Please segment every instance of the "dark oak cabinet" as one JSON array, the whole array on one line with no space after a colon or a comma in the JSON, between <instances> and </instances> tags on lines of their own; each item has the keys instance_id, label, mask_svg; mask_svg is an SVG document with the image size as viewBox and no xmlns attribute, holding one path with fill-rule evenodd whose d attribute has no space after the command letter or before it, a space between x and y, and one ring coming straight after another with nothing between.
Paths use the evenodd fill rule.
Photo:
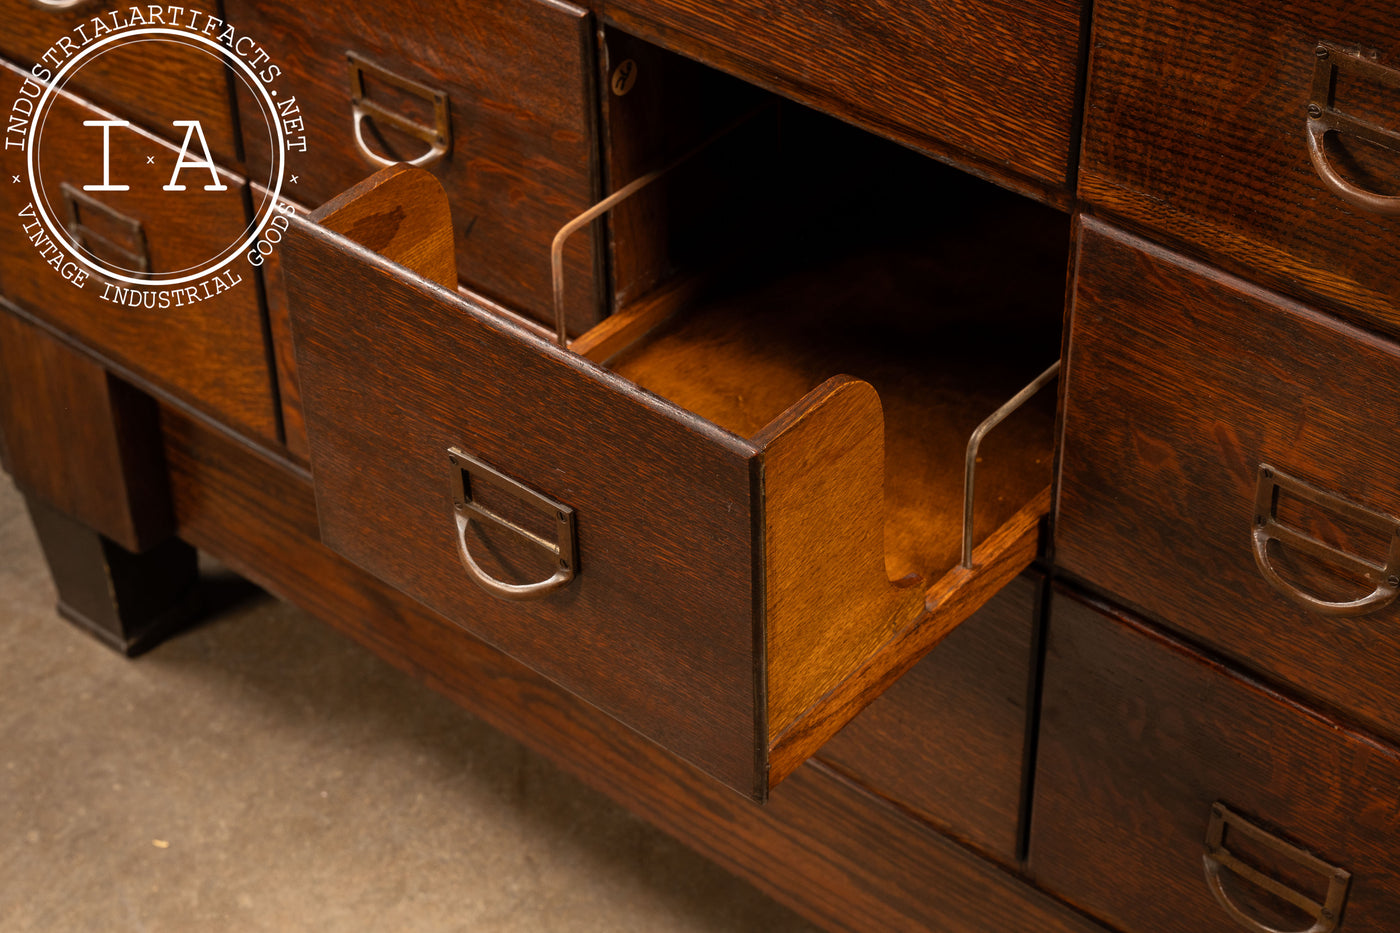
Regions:
<instances>
[{"instance_id":1,"label":"dark oak cabinet","mask_svg":"<svg viewBox=\"0 0 1400 933\"><path fill-rule=\"evenodd\" d=\"M191 42L133 45L55 89L36 177L59 198L51 246L157 282L259 226L275 250L229 263L228 292L165 309L116 302L100 269L79 290L27 229L30 185L0 185L0 460L29 499L68 616L124 651L142 650L178 623L196 547L318 616L831 930L1048 931L1387 931L1400 913L1396 608L1400 587L1400 364L1395 296L1400 180L1400 46L1389 4L1248 3L1228 14L1195 2L720 3L709 0L460 0L438 5L352 3L332 14L254 0L224 0L220 15L278 61L278 107L308 146L274 224L260 227L280 161L262 89ZM30 96L53 36L92 25L87 9L0 0L0 97ZM182 158L180 120L199 119L214 183L173 202L161 183ZM141 81L120 65L141 53L163 56ZM134 180L127 189L90 182L115 163Z\"/></svg>"}]
</instances>

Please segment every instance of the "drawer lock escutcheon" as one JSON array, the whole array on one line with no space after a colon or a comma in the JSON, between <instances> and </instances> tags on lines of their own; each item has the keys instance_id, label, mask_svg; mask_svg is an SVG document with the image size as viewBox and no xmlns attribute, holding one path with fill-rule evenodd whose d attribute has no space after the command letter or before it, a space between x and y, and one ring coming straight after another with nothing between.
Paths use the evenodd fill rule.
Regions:
<instances>
[{"instance_id":1,"label":"drawer lock escutcheon","mask_svg":"<svg viewBox=\"0 0 1400 933\"><path fill-rule=\"evenodd\" d=\"M1348 114L1336 99L1337 77L1342 74L1395 91L1400 97L1400 72L1363 57L1360 53L1332 43L1322 42L1314 50L1316 61L1310 102L1308 106L1307 137L1308 152L1316 173L1328 189L1353 205L1380 214L1400 214L1400 196L1384 195L1363 189L1346 180L1338 173L1325 149L1325 139L1328 133L1345 134L1400 153L1400 134Z\"/></svg>"},{"instance_id":2,"label":"drawer lock escutcheon","mask_svg":"<svg viewBox=\"0 0 1400 933\"><path fill-rule=\"evenodd\" d=\"M568 584L578 572L575 511L508 477L477 459L456 448L449 448L448 453L459 556L464 567L473 580L489 593L505 599L520 600L540 597ZM497 579L483 570L470 553L468 535L473 520L479 520L506 530L552 555L556 563L555 573L547 579L529 584L511 584ZM555 522L556 538L551 541L486 508L474 499L473 488L478 483L488 485L506 493L532 509L548 515Z\"/></svg>"},{"instance_id":3,"label":"drawer lock escutcheon","mask_svg":"<svg viewBox=\"0 0 1400 933\"><path fill-rule=\"evenodd\" d=\"M1291 933L1260 921L1244 913L1226 891L1222 875L1225 870L1301 910L1314 919L1313 925L1297 933L1330 933L1337 928L1348 896L1351 874L1343 869L1328 863L1264 830L1218 802L1212 805L1203 858L1206 882L1218 903L1235 922L1253 933ZM1288 861L1328 879L1328 887L1324 901L1320 903L1244 862L1227 848L1227 829L1231 836L1240 835L1259 848L1266 849Z\"/></svg>"},{"instance_id":4,"label":"drawer lock escutcheon","mask_svg":"<svg viewBox=\"0 0 1400 933\"><path fill-rule=\"evenodd\" d=\"M403 161L412 166L425 167L443 158L451 149L451 133L449 99L446 92L429 87L385 69L351 52L346 52L350 73L350 89L355 143L361 154L374 164L385 168ZM368 118L430 145L428 151L412 160L403 160L382 156L370 148L365 141L364 122ZM428 101L433 107L434 121L432 125L421 123L393 111L373 99L365 89L365 76Z\"/></svg>"},{"instance_id":5,"label":"drawer lock escutcheon","mask_svg":"<svg viewBox=\"0 0 1400 933\"><path fill-rule=\"evenodd\" d=\"M1400 591L1400 520L1353 503L1279 471L1268 464L1261 464L1259 471L1254 514L1253 547L1257 566L1268 583L1284 596L1320 614L1330 616L1353 616L1377 610L1389 605ZM1387 538L1387 561L1383 565L1336 548L1280 520L1278 510L1281 494L1318 506L1357 526ZM1374 587L1371 593L1353 600L1331 601L1305 591L1280 575L1269 552L1270 542L1303 554L1341 572L1366 581Z\"/></svg>"}]
</instances>

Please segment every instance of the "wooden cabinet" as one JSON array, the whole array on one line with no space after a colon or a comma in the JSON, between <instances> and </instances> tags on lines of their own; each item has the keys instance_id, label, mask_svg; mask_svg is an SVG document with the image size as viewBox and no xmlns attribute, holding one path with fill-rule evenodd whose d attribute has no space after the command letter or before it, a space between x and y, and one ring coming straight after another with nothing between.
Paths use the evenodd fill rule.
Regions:
<instances>
[{"instance_id":1,"label":"wooden cabinet","mask_svg":"<svg viewBox=\"0 0 1400 933\"><path fill-rule=\"evenodd\" d=\"M1392 625L1400 582L1395 199L1400 82L1395 11L1385 4L1251 3L1219 10L1198 2L719 3L708 0L458 0L442 6L355 3L331 13L254 0L226 0L223 15L278 58L309 141L283 243L242 289L185 307L136 310L71 287L22 234L27 186L0 184L1 453L49 529L90 530L187 568L191 543L316 613L830 929L1161 933L1241 929L1383 930L1395 924L1399 833L1387 815L1400 777ZM160 273L235 236L264 201L272 155L247 87L216 63L175 52L140 79L111 60L72 81L49 119L70 131L41 158L46 188L82 192L62 213L70 240ZM174 158L172 97L202 120L228 198L197 192L184 207L133 191L86 193L71 180L100 174L102 156L77 141L84 120L110 112L137 124L119 139L123 162ZM88 7L0 1L0 75L17 88L55 35L91 21ZM968 437L1063 354L1061 381L991 429L965 476ZM84 562L94 593L125 563Z\"/></svg>"}]
</instances>

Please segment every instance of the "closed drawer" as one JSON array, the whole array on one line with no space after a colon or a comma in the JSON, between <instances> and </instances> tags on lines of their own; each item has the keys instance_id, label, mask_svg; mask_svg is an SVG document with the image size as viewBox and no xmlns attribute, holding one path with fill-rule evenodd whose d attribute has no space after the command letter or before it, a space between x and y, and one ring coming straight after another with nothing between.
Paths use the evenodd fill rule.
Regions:
<instances>
[{"instance_id":1,"label":"closed drawer","mask_svg":"<svg viewBox=\"0 0 1400 933\"><path fill-rule=\"evenodd\" d=\"M1070 187L1070 155L1075 143L1075 122L1082 6L1074 0L947 3L840 0L823 4L760 0L625 0L608 6L607 17L639 35L912 146L962 162L971 155L971 168L1024 187L1026 178L1045 188Z\"/></svg>"},{"instance_id":2,"label":"closed drawer","mask_svg":"<svg viewBox=\"0 0 1400 933\"><path fill-rule=\"evenodd\" d=\"M1073 299L1057 531L1057 562L1070 571L1213 648L1354 714L1392 735L1400 735L1400 711L1379 685L1398 682L1400 658L1394 650L1400 607L1395 603L1400 504L1395 465L1400 462L1400 347L1087 220L1082 229Z\"/></svg>"},{"instance_id":3,"label":"closed drawer","mask_svg":"<svg viewBox=\"0 0 1400 933\"><path fill-rule=\"evenodd\" d=\"M825 229L874 239L853 255L763 252L755 270L684 287L697 298L667 316L668 287L572 342L567 350L354 244L340 229L446 282L453 282L445 203L427 174L389 169L315 214L321 224L296 223L285 261L322 534L328 545L742 792L762 796L945 633L1031 561L1047 499L1052 399L999 428L1001 451L985 450L975 529L981 544L969 570L959 568L963 448L975 425L1056 357L1064 218L987 186L986 221L932 230L920 211L907 226L934 239L902 251L883 241L895 228L885 223L832 223ZM1014 252L1020 276L1008 278L997 261L975 265L968 238ZM555 579L558 587L527 600L504 600L487 576L516 584ZM478 495L540 541L504 531L465 500ZM946 205L957 193L931 186L920 195ZM902 160L937 167L890 146Z\"/></svg>"},{"instance_id":4,"label":"closed drawer","mask_svg":"<svg viewBox=\"0 0 1400 933\"><path fill-rule=\"evenodd\" d=\"M477 292L541 320L552 321L549 247L557 230L596 201L598 181L591 18L585 9L555 0L479 0L429 4L358 2L338 7L334 16L309 17L297 4L229 0L228 17L276 51L305 123L306 150L297 154L299 181L283 187L283 195L313 208L355 184L382 165L410 160L438 176L451 199L460 280ZM570 286L567 313L571 333L580 334L606 311L594 237L586 230L570 242L566 257ZM265 178L270 161L267 138L245 138L250 178ZM258 113L250 98L242 95L241 113Z\"/></svg>"},{"instance_id":5,"label":"closed drawer","mask_svg":"<svg viewBox=\"0 0 1400 933\"><path fill-rule=\"evenodd\" d=\"M157 7L160 20L148 19L152 6L42 0L0 0L0 54L29 72L34 65L46 70L38 76L46 80L66 67L63 87L179 145L186 131L173 121L199 120L211 153L224 165L238 161L227 69L219 54L198 44L197 37L214 38L200 31L220 14L214 1ZM170 29L176 36L143 33L144 29Z\"/></svg>"},{"instance_id":6,"label":"closed drawer","mask_svg":"<svg viewBox=\"0 0 1400 933\"><path fill-rule=\"evenodd\" d=\"M1190 0L1147 4L1112 0L1095 4L1080 190L1082 198L1193 245L1226 267L1307 299L1325 302L1370 327L1400 335L1400 180L1400 24L1390 3L1262 2L1226 5ZM1312 139L1319 141L1317 156L1310 155Z\"/></svg>"},{"instance_id":7,"label":"closed drawer","mask_svg":"<svg viewBox=\"0 0 1400 933\"><path fill-rule=\"evenodd\" d=\"M1004 588L822 748L819 759L888 800L1010 865L1017 861L1028 717L1044 576L1029 571Z\"/></svg>"},{"instance_id":8,"label":"closed drawer","mask_svg":"<svg viewBox=\"0 0 1400 933\"><path fill-rule=\"evenodd\" d=\"M1056 591L1052 606L1030 851L1031 872L1041 884L1126 933L1233 933L1242 929L1379 933L1394 930L1400 907L1400 823L1393 803L1400 791L1400 752L1341 726L1123 618L1115 618L1063 591Z\"/></svg>"},{"instance_id":9,"label":"closed drawer","mask_svg":"<svg viewBox=\"0 0 1400 933\"><path fill-rule=\"evenodd\" d=\"M179 151L135 127L111 127L107 149L111 183L127 185L126 191L85 191L104 180L103 129L82 124L110 117L61 94L48 110L42 144L34 157L51 218L64 229L66 242L54 246L37 221L20 216L33 205L28 184L0 184L0 209L10 221L0 234L0 291L27 310L95 348L135 374L246 431L274 441L278 432L257 290L250 267L240 257L215 276L163 289L157 279L200 265L241 240L247 223L242 180L221 170L218 177L225 191L204 191L211 169L183 169L180 178L187 190L166 192ZM151 285L139 289L161 303L148 307L125 282L110 281L76 263L77 247ZM0 74L5 92L15 91L23 76L6 68ZM87 274L81 289L73 284Z\"/></svg>"}]
</instances>

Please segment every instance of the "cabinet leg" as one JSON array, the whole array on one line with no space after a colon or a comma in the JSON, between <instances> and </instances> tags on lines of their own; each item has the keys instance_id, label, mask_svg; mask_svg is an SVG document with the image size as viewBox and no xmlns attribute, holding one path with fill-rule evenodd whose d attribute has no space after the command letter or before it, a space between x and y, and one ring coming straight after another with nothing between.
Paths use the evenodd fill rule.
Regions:
<instances>
[{"instance_id":1,"label":"cabinet leg","mask_svg":"<svg viewBox=\"0 0 1400 933\"><path fill-rule=\"evenodd\" d=\"M148 650L191 619L196 609L197 553L193 547L173 537L137 555L29 494L24 498L58 593L58 613L109 646L131 657Z\"/></svg>"}]
</instances>

